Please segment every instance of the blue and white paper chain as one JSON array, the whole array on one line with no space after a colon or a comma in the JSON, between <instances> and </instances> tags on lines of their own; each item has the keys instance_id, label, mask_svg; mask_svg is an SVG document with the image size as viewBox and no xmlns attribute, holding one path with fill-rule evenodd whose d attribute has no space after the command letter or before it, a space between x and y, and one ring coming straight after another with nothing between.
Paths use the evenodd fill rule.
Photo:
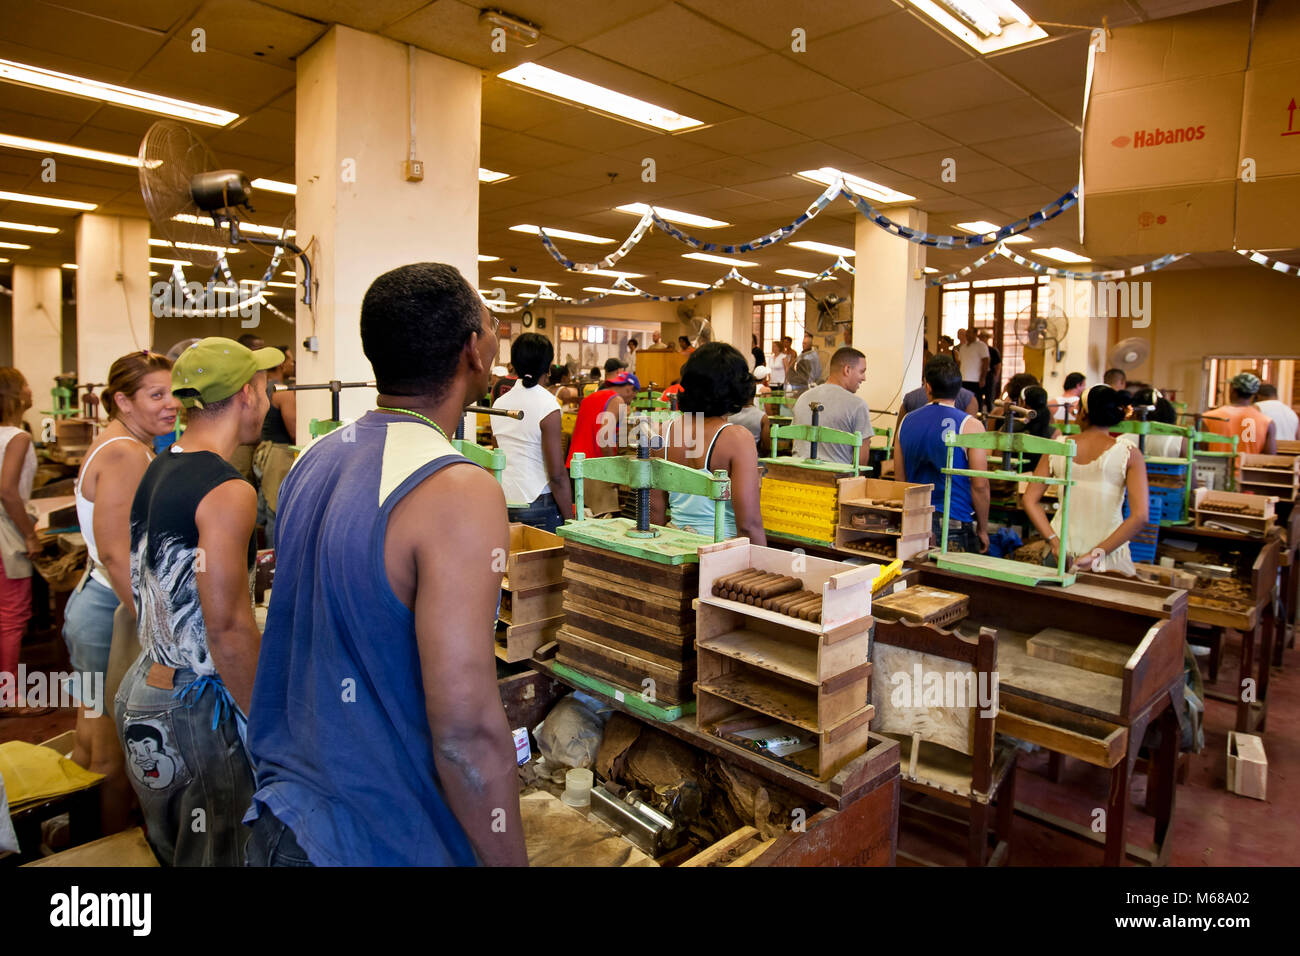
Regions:
<instances>
[{"instance_id":1,"label":"blue and white paper chain","mask_svg":"<svg viewBox=\"0 0 1300 956\"><path fill-rule=\"evenodd\" d=\"M1237 253L1252 262L1279 273L1292 276L1300 276L1300 266L1290 264L1269 257L1257 251L1251 250L1236 250Z\"/></svg>"}]
</instances>

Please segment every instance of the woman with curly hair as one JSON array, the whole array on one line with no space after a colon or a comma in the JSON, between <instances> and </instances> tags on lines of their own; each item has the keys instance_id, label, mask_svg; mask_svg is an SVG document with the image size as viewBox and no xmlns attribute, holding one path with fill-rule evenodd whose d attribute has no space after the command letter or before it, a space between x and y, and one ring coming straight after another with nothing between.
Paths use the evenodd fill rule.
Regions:
<instances>
[{"instance_id":1,"label":"woman with curly hair","mask_svg":"<svg viewBox=\"0 0 1300 956\"><path fill-rule=\"evenodd\" d=\"M754 393L755 381L744 356L731 345L716 342L703 345L691 353L681 372L682 389L678 407L685 414L670 424L666 437L666 459L710 474L718 469L726 472L731 478L731 500L724 502L724 537L746 536L757 545L767 544L760 511L760 481L756 446L748 429L727 420L740 411ZM668 508L673 526L712 537L714 530L714 503L703 496L655 491L651 494L652 521L662 525Z\"/></svg>"}]
</instances>

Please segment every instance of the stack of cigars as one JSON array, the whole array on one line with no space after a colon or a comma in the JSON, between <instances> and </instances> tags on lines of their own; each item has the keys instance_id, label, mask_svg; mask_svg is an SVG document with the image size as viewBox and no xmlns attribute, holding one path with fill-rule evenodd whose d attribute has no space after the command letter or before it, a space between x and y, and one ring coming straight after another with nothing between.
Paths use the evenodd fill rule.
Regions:
<instances>
[{"instance_id":1,"label":"stack of cigars","mask_svg":"<svg viewBox=\"0 0 1300 956\"><path fill-rule=\"evenodd\" d=\"M802 579L776 573L752 569L723 576L715 580L712 590L714 596L736 601L817 623L821 620L822 596L818 593L804 589Z\"/></svg>"}]
</instances>

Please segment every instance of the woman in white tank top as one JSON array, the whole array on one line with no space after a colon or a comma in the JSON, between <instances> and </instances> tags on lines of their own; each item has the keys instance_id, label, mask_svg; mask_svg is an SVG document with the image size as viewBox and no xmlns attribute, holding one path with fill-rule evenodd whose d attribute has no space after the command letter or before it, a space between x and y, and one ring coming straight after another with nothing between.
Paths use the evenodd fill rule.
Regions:
<instances>
[{"instance_id":1,"label":"woman in white tank top","mask_svg":"<svg viewBox=\"0 0 1300 956\"><path fill-rule=\"evenodd\" d=\"M11 367L0 368L0 460L4 461L0 474L0 577L0 680L17 689L17 699L9 699L9 693L0 698L0 716L36 716L43 708L26 706L23 687L16 679L22 635L31 616L31 561L40 551L34 520L27 510L32 491L36 462L32 438L22 427L24 413L32 407L32 392L22 373Z\"/></svg>"},{"instance_id":2,"label":"woman in white tank top","mask_svg":"<svg viewBox=\"0 0 1300 956\"><path fill-rule=\"evenodd\" d=\"M113 632L113 616L120 603L133 610L130 574L130 509L137 487L153 456L153 439L174 430L180 404L171 394L171 362L163 356L143 350L117 359L111 367L101 401L110 419L86 453L74 491L80 528L88 549L88 571L68 601L63 632L74 670L78 675L82 707L78 708L73 760L78 764L106 776L101 789L101 814L106 834L126 826L132 795L109 701L104 699L104 684Z\"/></svg>"}]
</instances>

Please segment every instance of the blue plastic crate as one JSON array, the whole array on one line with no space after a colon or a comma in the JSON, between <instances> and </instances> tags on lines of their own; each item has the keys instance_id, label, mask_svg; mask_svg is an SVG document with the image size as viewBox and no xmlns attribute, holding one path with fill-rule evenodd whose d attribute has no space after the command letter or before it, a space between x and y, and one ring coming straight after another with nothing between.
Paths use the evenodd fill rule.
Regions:
<instances>
[{"instance_id":1,"label":"blue plastic crate","mask_svg":"<svg viewBox=\"0 0 1300 956\"><path fill-rule=\"evenodd\" d=\"M1149 460L1146 464L1148 474L1155 474L1179 477L1185 477L1189 466L1185 463L1181 464L1150 462Z\"/></svg>"},{"instance_id":2,"label":"blue plastic crate","mask_svg":"<svg viewBox=\"0 0 1300 956\"><path fill-rule=\"evenodd\" d=\"M1135 562L1144 563L1154 563L1156 557L1160 524L1162 512L1162 504L1159 498L1152 495L1149 502L1148 522L1129 544L1130 555ZM1128 503L1126 498L1123 511L1125 518L1129 515Z\"/></svg>"},{"instance_id":3,"label":"blue plastic crate","mask_svg":"<svg viewBox=\"0 0 1300 956\"><path fill-rule=\"evenodd\" d=\"M1163 521L1186 521L1186 509L1185 488L1168 488L1152 486L1149 489L1151 501L1160 503L1161 516Z\"/></svg>"}]
</instances>

